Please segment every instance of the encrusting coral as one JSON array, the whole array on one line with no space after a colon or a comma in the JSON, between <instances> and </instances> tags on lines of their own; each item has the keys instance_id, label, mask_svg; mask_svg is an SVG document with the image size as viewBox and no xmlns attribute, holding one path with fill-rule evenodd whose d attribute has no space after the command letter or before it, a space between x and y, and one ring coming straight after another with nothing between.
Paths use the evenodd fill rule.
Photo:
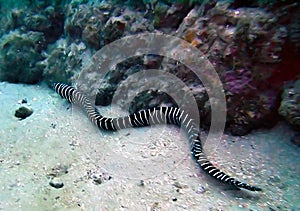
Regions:
<instances>
[{"instance_id":1,"label":"encrusting coral","mask_svg":"<svg viewBox=\"0 0 300 211\"><path fill-rule=\"evenodd\" d=\"M13 82L34 83L38 82L42 79L43 67L42 63L41 63L44 58L40 52L45 48L45 38L43 33L30 31L26 33L22 33L17 30L11 32L8 34L3 36L0 43L0 80L5 81Z\"/></svg>"},{"instance_id":2,"label":"encrusting coral","mask_svg":"<svg viewBox=\"0 0 300 211\"><path fill-rule=\"evenodd\" d=\"M291 84L283 91L282 95L282 99L279 110L279 114L283 116L287 121L289 123L293 126L300 128L300 79L299 79L292 84Z\"/></svg>"}]
</instances>

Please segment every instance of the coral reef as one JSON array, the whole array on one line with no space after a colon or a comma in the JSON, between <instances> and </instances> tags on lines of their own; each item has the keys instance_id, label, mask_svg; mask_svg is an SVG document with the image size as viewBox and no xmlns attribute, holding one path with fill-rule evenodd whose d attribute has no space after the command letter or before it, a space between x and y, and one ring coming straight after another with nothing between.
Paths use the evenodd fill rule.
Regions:
<instances>
[{"instance_id":1,"label":"coral reef","mask_svg":"<svg viewBox=\"0 0 300 211\"><path fill-rule=\"evenodd\" d=\"M177 2L170 4L171 3L162 2L158 1L155 5L153 9L154 17L154 24L155 28L161 29L166 28L172 28L177 29L178 27L181 23L183 19L190 10L192 5L184 3Z\"/></svg>"},{"instance_id":2,"label":"coral reef","mask_svg":"<svg viewBox=\"0 0 300 211\"><path fill-rule=\"evenodd\" d=\"M152 16L154 28L166 32L173 32L177 28L175 35L184 39L199 49L208 57L223 81L228 105L228 113L227 126L230 132L237 135L243 135L255 128L273 126L278 120L277 110L279 106L279 94L284 81L294 77L296 73L292 69L290 78L281 77L280 67L283 59L287 59L284 49L288 34L287 27L280 23L279 18L283 13L274 14L261 8L230 8L237 4L224 1L198 2L200 3L192 6L179 27L173 19L172 24L167 23L172 17L167 18L166 14L173 14L167 11L178 6L169 2L159 1L150 5L153 10L150 15L146 11L146 15ZM149 62L155 64L153 68L160 68L167 72L172 73L185 82L195 97L201 112L202 123L210 125L210 108L207 95L200 81L197 81L195 75L184 66L169 59L156 57ZM100 87L96 100L97 105L106 105L110 103L111 99L121 80L128 78L132 69L138 71L142 69L148 69L145 64L149 61L143 57L130 64L122 64L116 69L109 73ZM129 110L132 112L151 106L155 107L162 103L174 104L167 96L154 90L143 93L144 97L138 94ZM130 86L137 87L142 85L142 79L138 80L129 79ZM128 25L124 22L125 28L119 35L133 34ZM128 20L121 15L118 15L118 20ZM144 8L139 3L133 6ZM126 94L128 98L132 99L131 94ZM125 108L129 106L118 103ZM161 17L165 22L158 21ZM131 10L127 8L125 13ZM161 87L165 85L162 81Z\"/></svg>"},{"instance_id":3,"label":"coral reef","mask_svg":"<svg viewBox=\"0 0 300 211\"><path fill-rule=\"evenodd\" d=\"M282 88L285 82L294 80L299 74L300 51L299 46L299 7L299 2L292 0L283 1L279 0L273 1L268 0L246 1L169 0L129 0L125 1L115 0L94 1L82 0L31 1L27 0L22 2L10 0L6 2L0 2L0 12L7 15L0 16L1 27L0 32L1 39L0 44L0 81L34 83L44 80L49 84L55 81L70 83L74 82L82 68L89 64L89 60L96 51L106 45L124 36L137 34L143 32L156 32L174 35L187 41L200 50L216 69L223 83L228 107L227 128L234 134L243 135L255 128L265 126L269 127L276 123ZM184 65L171 59L153 55L144 55L138 58L133 58L119 64L106 75L101 82L93 78L89 78L89 86L82 87L83 91L90 92L90 88L99 88L96 99L96 105L108 105L111 101L117 88L122 84L122 80L128 79L132 88L142 86L143 80L130 78L131 75L145 69L160 69L166 73L171 73L184 82L195 98L200 109L201 120L205 127L210 125L210 108L207 94L200 80ZM173 105L177 104L168 95L160 90L144 91L136 96L135 92L124 94L135 102L131 104L130 112L163 104ZM160 81L161 87L167 87L166 82ZM176 47L167 46L172 51L176 51ZM119 105L127 108L120 100Z\"/></svg>"},{"instance_id":4,"label":"coral reef","mask_svg":"<svg viewBox=\"0 0 300 211\"><path fill-rule=\"evenodd\" d=\"M63 33L64 16L61 9L63 1L57 1L53 2L47 1L25 1L23 2L10 1L1 3L1 12L6 11L6 17L2 16L0 20L3 25L1 32L3 35L1 38L0 73L0 81L30 83L35 83L42 80L44 66L42 61L45 57L44 51L49 43L55 42Z\"/></svg>"},{"instance_id":5,"label":"coral reef","mask_svg":"<svg viewBox=\"0 0 300 211\"><path fill-rule=\"evenodd\" d=\"M86 4L75 7L69 6L67 10L65 29L66 33L73 39L80 39L89 47L96 50L102 47L106 44L111 42L123 36L135 33L148 31L153 31L154 28L150 21L145 18L143 12L134 11L127 7L119 8L109 1L102 1L101 3L92 5Z\"/></svg>"},{"instance_id":6,"label":"coral reef","mask_svg":"<svg viewBox=\"0 0 300 211\"><path fill-rule=\"evenodd\" d=\"M279 102L280 83L270 85L269 81L273 80L277 72L276 68L281 61L283 49L287 35L287 31L286 27L278 23L278 17L270 12L257 8L247 8L229 9L230 4L226 2L212 2L194 7L185 17L176 32L176 36L183 38L202 51L209 59L221 77L226 92L228 107L228 117L227 126L232 133L238 135L243 135L255 128L263 126L271 127L276 123L278 116L276 115ZM206 104L208 99L206 94L200 81L197 81L195 75L184 66L165 58L161 63L157 57L156 63L164 70L175 75L187 84L197 101L199 107L202 108ZM110 102L110 99L119 82L116 76L111 75L109 80L104 83L97 96L99 102ZM137 105L130 109L132 111L147 107L149 102L154 102L151 106L158 106L160 101L158 95L155 91L148 92L144 98L140 97L134 98ZM201 118L206 120L209 119L209 105L203 109ZM139 87L139 80L129 82L134 87ZM117 77L124 79L129 75L123 73ZM166 3L157 3L154 7L154 18L155 16L155 6L161 6ZM168 7L164 6L160 11L167 11ZM166 24L172 29L175 25ZM210 121L203 121L209 125ZM159 26L163 28L164 24Z\"/></svg>"},{"instance_id":7,"label":"coral reef","mask_svg":"<svg viewBox=\"0 0 300 211\"><path fill-rule=\"evenodd\" d=\"M288 26L288 30L289 40L292 44L292 45L296 47L296 49L295 49L299 55L300 49L300 4L299 4L293 8L290 20ZM283 15L285 15L284 13Z\"/></svg>"},{"instance_id":8,"label":"coral reef","mask_svg":"<svg viewBox=\"0 0 300 211\"><path fill-rule=\"evenodd\" d=\"M90 53L85 44L81 42L77 43L68 43L68 41L64 39L61 39L49 47L49 54L46 59L42 62L45 67L43 74L44 79L49 85L55 82L62 82L67 84L71 84L71 83L80 71L82 67L82 62L87 60L90 55Z\"/></svg>"},{"instance_id":9,"label":"coral reef","mask_svg":"<svg viewBox=\"0 0 300 211\"><path fill-rule=\"evenodd\" d=\"M264 125L265 119L269 119L276 110L278 99L279 87L273 86L268 86L270 78L276 73L276 66L281 61L283 48L287 35L287 29L282 25L278 24L278 20L275 15L262 9L254 8L247 8L229 9L230 4L226 2L217 2L213 8L207 11L201 7L191 10L177 31L177 36L181 37L199 49L206 54L221 77L226 92L228 107L228 120L227 124L233 134L242 135L248 132L253 128L259 127ZM271 122L275 122L277 118L275 116ZM203 12L207 15L202 16Z\"/></svg>"},{"instance_id":10,"label":"coral reef","mask_svg":"<svg viewBox=\"0 0 300 211\"><path fill-rule=\"evenodd\" d=\"M43 71L43 66L41 61L45 58L41 55L41 51L45 48L45 38L43 33L30 31L26 33L22 33L17 30L11 32L8 34L3 36L1 40L0 47L0 80L4 81L15 82L31 83L35 83L41 80Z\"/></svg>"},{"instance_id":11,"label":"coral reef","mask_svg":"<svg viewBox=\"0 0 300 211\"><path fill-rule=\"evenodd\" d=\"M111 6L103 3L98 6L94 6L88 5L83 4L75 7L72 4L68 6L66 14L65 32L73 39L82 39L88 46L96 49L100 49L100 42L101 30L104 24L107 20L111 11Z\"/></svg>"},{"instance_id":12,"label":"coral reef","mask_svg":"<svg viewBox=\"0 0 300 211\"><path fill-rule=\"evenodd\" d=\"M279 110L278 110L280 115L284 117L286 119L288 123L295 127L300 128L300 79L285 88L282 94L282 99Z\"/></svg>"},{"instance_id":13,"label":"coral reef","mask_svg":"<svg viewBox=\"0 0 300 211\"><path fill-rule=\"evenodd\" d=\"M243 69L237 69L239 70L234 70L226 71L224 79L225 81L225 88L229 93L234 95L237 94L247 94L253 90L257 89L251 85L252 80L251 75L251 71Z\"/></svg>"},{"instance_id":14,"label":"coral reef","mask_svg":"<svg viewBox=\"0 0 300 211\"><path fill-rule=\"evenodd\" d=\"M11 30L19 29L23 31L31 31L40 32L44 33L47 42L51 43L57 40L63 33L64 14L61 7L55 6L55 4L52 5L48 4L40 8L43 5L35 6L30 5L26 8L30 9L24 9L26 7L14 8L8 11L7 12L6 22L4 23L5 27L4 26L5 31L9 32Z\"/></svg>"}]
</instances>

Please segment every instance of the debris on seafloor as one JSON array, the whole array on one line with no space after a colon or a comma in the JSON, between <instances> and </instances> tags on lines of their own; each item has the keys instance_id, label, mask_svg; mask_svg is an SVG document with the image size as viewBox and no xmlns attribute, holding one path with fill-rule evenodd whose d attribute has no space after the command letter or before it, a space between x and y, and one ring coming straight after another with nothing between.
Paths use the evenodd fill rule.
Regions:
<instances>
[{"instance_id":1,"label":"debris on seafloor","mask_svg":"<svg viewBox=\"0 0 300 211\"><path fill-rule=\"evenodd\" d=\"M103 172L99 172L99 170L98 169L94 169L92 170L88 170L87 173L87 178L92 180L94 184L99 185L103 183L112 179L112 177L107 173Z\"/></svg>"},{"instance_id":2,"label":"debris on seafloor","mask_svg":"<svg viewBox=\"0 0 300 211\"><path fill-rule=\"evenodd\" d=\"M47 175L51 177L57 177L68 173L68 168L70 168L66 165L58 164L51 169L51 170L52 171L47 174Z\"/></svg>"},{"instance_id":3,"label":"debris on seafloor","mask_svg":"<svg viewBox=\"0 0 300 211\"><path fill-rule=\"evenodd\" d=\"M16 110L14 115L21 120L22 120L28 117L33 113L33 109L30 108L25 106L22 106L20 107Z\"/></svg>"},{"instance_id":4,"label":"debris on seafloor","mask_svg":"<svg viewBox=\"0 0 300 211\"><path fill-rule=\"evenodd\" d=\"M64 184L60 179L55 177L56 178L51 179L49 183L50 186L55 188L58 189L62 188L64 185Z\"/></svg>"}]
</instances>

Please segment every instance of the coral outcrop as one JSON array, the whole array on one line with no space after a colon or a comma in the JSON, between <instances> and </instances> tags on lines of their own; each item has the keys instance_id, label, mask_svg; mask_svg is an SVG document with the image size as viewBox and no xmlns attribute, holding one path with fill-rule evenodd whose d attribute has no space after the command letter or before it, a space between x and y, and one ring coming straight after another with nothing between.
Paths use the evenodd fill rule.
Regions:
<instances>
[{"instance_id":1,"label":"coral outcrop","mask_svg":"<svg viewBox=\"0 0 300 211\"><path fill-rule=\"evenodd\" d=\"M278 65L282 60L282 54L285 42L288 35L287 29L284 25L280 24L277 16L272 13L260 8L240 8L234 9L230 8L230 3L213 1L215 2L204 3L191 9L177 29L175 35L189 42L203 52L214 66L220 76L223 83L226 95L228 107L228 114L227 125L229 129L233 134L240 135L246 134L254 128L263 126L270 127L274 125L278 119L277 112L281 83L271 84L268 82L274 80L274 76L278 73ZM166 59L156 58L154 62L158 64L155 68L159 67L165 71L172 73L185 82L192 92L199 106L203 112L202 118L209 121L203 121L210 125L209 116L209 106L203 107L208 101L207 95L204 90L201 82L196 79L194 74L184 66ZM112 74L101 87L97 97L99 99L107 99L97 102L108 102L121 78L127 78L129 74ZM146 99L140 97L136 98L136 106L132 111L147 107L147 102L157 102L151 105L156 106L160 103L157 93L148 91ZM165 14L170 8L164 3L157 3L154 7L154 18L159 14ZM154 27L158 29L168 26L170 31L175 25L161 23L160 26L154 24ZM133 87L139 87L139 80L135 80L130 82ZM142 64L148 63L142 59ZM141 69L147 69L143 64ZM107 95L104 93L111 93Z\"/></svg>"},{"instance_id":2,"label":"coral outcrop","mask_svg":"<svg viewBox=\"0 0 300 211\"><path fill-rule=\"evenodd\" d=\"M0 43L0 79L1 81L31 83L35 83L41 80L43 71L42 61L44 58L41 52L45 47L45 38L42 32L34 32L30 31L26 33L23 33L17 30L11 32L8 34L3 36Z\"/></svg>"},{"instance_id":3,"label":"coral outcrop","mask_svg":"<svg viewBox=\"0 0 300 211\"><path fill-rule=\"evenodd\" d=\"M279 110L279 114L285 118L289 124L295 127L296 128L300 129L300 79L298 79L298 80L291 84L287 86L284 90L282 94L282 99Z\"/></svg>"},{"instance_id":4,"label":"coral outcrop","mask_svg":"<svg viewBox=\"0 0 300 211\"><path fill-rule=\"evenodd\" d=\"M82 67L82 62L87 60L90 55L90 51L86 47L86 46L83 42L75 43L68 43L68 41L64 39L61 39L54 44L50 46L48 50L49 54L43 62L45 68L43 72L43 76L45 80L49 85L55 82L60 82L68 84L71 84L75 79Z\"/></svg>"},{"instance_id":5,"label":"coral outcrop","mask_svg":"<svg viewBox=\"0 0 300 211\"><path fill-rule=\"evenodd\" d=\"M178 29L177 36L181 37L202 51L209 59L222 79L227 99L228 107L228 116L227 123L228 127L233 134L241 135L245 134L254 128L264 126L271 126L276 123L277 118L275 114L278 102L279 84L274 86L268 83L276 72L276 67L281 62L283 48L287 35L287 30L285 26L278 23L277 16L270 12L257 8L244 8L230 9L230 4L226 2L219 2L211 9L206 11L205 8L201 7L191 10Z\"/></svg>"},{"instance_id":6,"label":"coral outcrop","mask_svg":"<svg viewBox=\"0 0 300 211\"><path fill-rule=\"evenodd\" d=\"M100 49L100 43L101 31L105 23L109 17L111 10L111 6L107 4L103 3L98 6L93 6L84 4L76 6L72 5L72 4L67 7L66 18L65 28L65 32L69 35L71 39L80 39L87 45L92 48L96 49Z\"/></svg>"},{"instance_id":7,"label":"coral outcrop","mask_svg":"<svg viewBox=\"0 0 300 211\"><path fill-rule=\"evenodd\" d=\"M67 10L65 29L66 33L73 39L80 39L89 47L97 50L107 44L126 35L129 35L135 33L144 32L149 31L147 32L153 31L154 28L150 21L144 17L144 13L139 11L135 11L125 6L119 6L109 1L102 1L101 3L92 5L86 4L80 5L75 7L69 6Z\"/></svg>"}]
</instances>

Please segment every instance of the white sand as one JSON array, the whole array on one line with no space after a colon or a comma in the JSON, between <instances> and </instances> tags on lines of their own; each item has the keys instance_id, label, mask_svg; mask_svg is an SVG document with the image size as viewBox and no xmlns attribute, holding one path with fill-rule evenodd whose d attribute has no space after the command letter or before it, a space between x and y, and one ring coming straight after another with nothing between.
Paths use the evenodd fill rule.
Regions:
<instances>
[{"instance_id":1,"label":"white sand","mask_svg":"<svg viewBox=\"0 0 300 211\"><path fill-rule=\"evenodd\" d=\"M129 129L113 133L101 132L91 124L84 114L77 109L69 105L53 91L43 86L32 86L16 84L0 83L0 102L1 106L0 133L0 189L0 210L160 210L300 210L300 197L299 193L300 177L300 149L289 141L293 133L284 123L280 123L273 130L261 130L241 138L224 135L224 140L217 150L212 153L207 152L212 161L222 169L239 179L263 188L263 193L251 193L247 191L230 190L228 186L223 185L203 173L191 158L185 135L180 133L178 128L170 126L158 126L150 128ZM34 109L33 115L21 121L14 117L14 111L20 106L17 101L27 98L30 107ZM64 166L69 172L60 174L56 177L64 183L64 187L58 190L48 185L51 178L50 174L60 166ZM102 180L102 184L95 184L94 179ZM145 181L142 186L140 180ZM206 191L202 192L203 187Z\"/></svg>"}]
</instances>

